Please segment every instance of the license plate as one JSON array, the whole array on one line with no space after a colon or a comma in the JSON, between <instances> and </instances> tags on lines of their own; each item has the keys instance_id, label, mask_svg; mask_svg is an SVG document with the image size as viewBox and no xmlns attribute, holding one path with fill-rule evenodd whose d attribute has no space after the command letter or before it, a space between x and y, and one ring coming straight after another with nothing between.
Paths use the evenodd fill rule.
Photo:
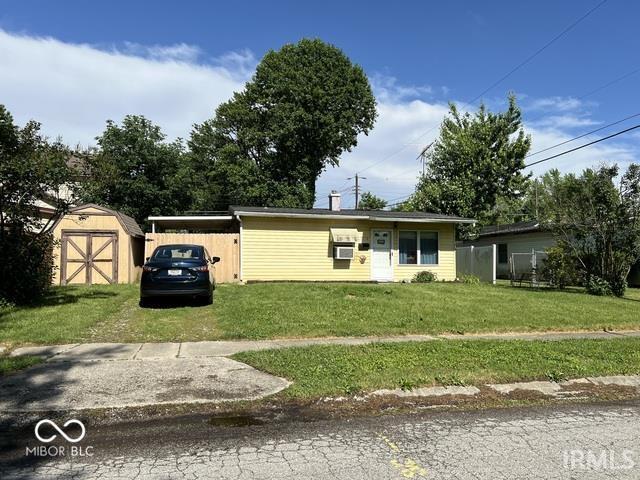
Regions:
<instances>
[{"instance_id":1,"label":"license plate","mask_svg":"<svg viewBox=\"0 0 640 480\"><path fill-rule=\"evenodd\" d=\"M168 271L168 275L173 276L178 276L182 274L182 270L180 269L169 269Z\"/></svg>"}]
</instances>

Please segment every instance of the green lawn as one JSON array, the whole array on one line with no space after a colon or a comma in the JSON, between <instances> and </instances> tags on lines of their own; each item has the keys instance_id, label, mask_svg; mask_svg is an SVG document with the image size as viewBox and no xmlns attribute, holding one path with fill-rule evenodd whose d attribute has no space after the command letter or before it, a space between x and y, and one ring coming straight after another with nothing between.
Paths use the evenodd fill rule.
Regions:
<instances>
[{"instance_id":1,"label":"green lawn","mask_svg":"<svg viewBox=\"0 0 640 480\"><path fill-rule=\"evenodd\" d=\"M96 341L174 341L246 338L256 339L288 337L391 335L454 332L461 333L523 331L629 329L640 328L640 290L630 289L627 298L593 297L577 291L563 292L499 286L445 283L423 284L331 284L275 283L276 284L220 285L216 291L214 304L206 307L183 305L166 308L141 309L138 305L138 287L134 285L79 287L58 287L38 306L9 308L0 306L0 342L12 346L20 344L51 344Z\"/></svg>"},{"instance_id":2,"label":"green lawn","mask_svg":"<svg viewBox=\"0 0 640 480\"><path fill-rule=\"evenodd\" d=\"M43 361L41 358L33 356L24 356L16 357L0 356L0 377L7 375L14 372L37 364Z\"/></svg>"},{"instance_id":3,"label":"green lawn","mask_svg":"<svg viewBox=\"0 0 640 480\"><path fill-rule=\"evenodd\" d=\"M373 344L361 346L319 346L246 352L234 355L235 359L259 369L291 380L294 384L281 394L286 397L306 398L367 392L382 388L398 388L409 389L421 386L444 385L480 385L485 383L550 379L556 381L587 376L640 373L640 339L629 338L617 340L569 340L549 342L537 341L441 341Z\"/></svg>"}]
</instances>

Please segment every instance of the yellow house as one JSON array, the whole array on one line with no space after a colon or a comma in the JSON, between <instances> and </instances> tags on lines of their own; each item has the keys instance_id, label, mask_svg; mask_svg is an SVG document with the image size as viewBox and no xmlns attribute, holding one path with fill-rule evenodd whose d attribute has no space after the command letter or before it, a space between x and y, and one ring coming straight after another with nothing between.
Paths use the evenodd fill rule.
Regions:
<instances>
[{"instance_id":1,"label":"yellow house","mask_svg":"<svg viewBox=\"0 0 640 480\"><path fill-rule=\"evenodd\" d=\"M214 231L216 223L221 231L239 231L238 280L246 282L263 281L365 281L396 282L409 280L419 271L428 270L436 274L439 280L452 280L456 279L455 250L455 226L459 223L474 223L471 219L421 212L372 211L340 209L340 194L331 194L329 209L300 209L232 206L227 214L216 216L149 217L155 234L157 228L183 232L190 228L199 231ZM162 237L168 244L169 237Z\"/></svg>"}]
</instances>

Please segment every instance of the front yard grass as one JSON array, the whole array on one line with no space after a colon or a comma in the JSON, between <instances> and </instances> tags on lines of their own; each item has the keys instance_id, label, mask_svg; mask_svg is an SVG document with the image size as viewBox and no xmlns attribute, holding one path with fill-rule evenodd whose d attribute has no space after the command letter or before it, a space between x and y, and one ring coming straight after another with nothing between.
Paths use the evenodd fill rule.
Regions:
<instances>
[{"instance_id":1,"label":"front yard grass","mask_svg":"<svg viewBox=\"0 0 640 480\"><path fill-rule=\"evenodd\" d=\"M245 352L234 355L233 358L256 368L293 381L293 385L281 393L285 398L311 398L368 392L384 388L410 389L422 386L445 385L475 385L534 380L558 380L588 376L640 374L640 339L628 338L617 340L509 341L487 341L483 340L382 343L359 346L318 346Z\"/></svg>"},{"instance_id":2,"label":"front yard grass","mask_svg":"<svg viewBox=\"0 0 640 480\"><path fill-rule=\"evenodd\" d=\"M40 357L32 356L22 356L16 357L0 356L0 377L4 376L17 371L23 369L27 368L42 362L43 361Z\"/></svg>"},{"instance_id":3,"label":"front yard grass","mask_svg":"<svg viewBox=\"0 0 640 480\"><path fill-rule=\"evenodd\" d=\"M147 342L302 337L400 335L408 334L469 333L569 330L640 329L640 290L630 289L626 298L596 297L576 291L535 290L498 285L472 285L448 283L418 284L367 284L265 283L249 285L219 285L212 306L170 305L166 308L139 308L137 285L57 287L38 305L29 307L0 307L0 342L11 347L23 344L54 344L84 342Z\"/></svg>"}]
</instances>

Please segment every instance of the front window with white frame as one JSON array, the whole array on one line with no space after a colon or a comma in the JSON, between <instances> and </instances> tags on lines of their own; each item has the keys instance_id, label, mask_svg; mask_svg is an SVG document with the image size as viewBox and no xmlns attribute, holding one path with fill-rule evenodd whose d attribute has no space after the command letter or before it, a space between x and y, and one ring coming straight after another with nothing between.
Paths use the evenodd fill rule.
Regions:
<instances>
[{"instance_id":1,"label":"front window with white frame","mask_svg":"<svg viewBox=\"0 0 640 480\"><path fill-rule=\"evenodd\" d=\"M438 265L438 233L427 231L415 231L403 230L399 232L399 265Z\"/></svg>"}]
</instances>

